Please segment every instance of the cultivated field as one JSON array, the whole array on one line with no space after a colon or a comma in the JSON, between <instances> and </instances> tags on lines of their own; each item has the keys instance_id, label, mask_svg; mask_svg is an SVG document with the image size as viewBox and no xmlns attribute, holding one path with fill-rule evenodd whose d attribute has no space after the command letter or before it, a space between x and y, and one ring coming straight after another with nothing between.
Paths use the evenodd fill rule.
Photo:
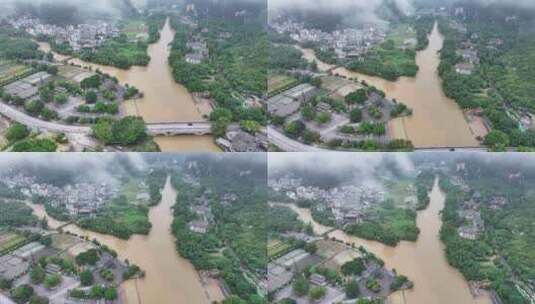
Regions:
<instances>
[{"instance_id":1,"label":"cultivated field","mask_svg":"<svg viewBox=\"0 0 535 304\"><path fill-rule=\"evenodd\" d=\"M8 84L12 82L28 76L32 71L31 67L22 64L18 64L10 61L0 61L0 87Z\"/></svg>"},{"instance_id":2,"label":"cultivated field","mask_svg":"<svg viewBox=\"0 0 535 304\"><path fill-rule=\"evenodd\" d=\"M22 244L26 242L26 238L23 236L19 234L11 232L4 231L0 231L0 254L7 252L18 247Z\"/></svg>"},{"instance_id":3,"label":"cultivated field","mask_svg":"<svg viewBox=\"0 0 535 304\"><path fill-rule=\"evenodd\" d=\"M292 84L296 82L296 79L292 77L284 75L271 75L268 79L268 95L271 96L276 94L280 91L290 87Z\"/></svg>"}]
</instances>

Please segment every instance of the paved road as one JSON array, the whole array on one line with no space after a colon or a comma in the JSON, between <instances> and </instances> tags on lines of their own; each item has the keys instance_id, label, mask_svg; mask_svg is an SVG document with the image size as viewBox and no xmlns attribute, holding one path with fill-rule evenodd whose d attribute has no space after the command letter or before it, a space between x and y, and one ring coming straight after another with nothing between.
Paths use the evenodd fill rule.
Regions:
<instances>
[{"instance_id":1,"label":"paved road","mask_svg":"<svg viewBox=\"0 0 535 304\"><path fill-rule=\"evenodd\" d=\"M334 150L330 150L307 145L292 139L288 137L284 134L279 131L272 126L267 126L268 134L270 142L278 147L283 151L288 152L327 152L329 151L334 152ZM488 148L483 146L479 147L435 147L417 148L413 151L422 152L488 152ZM513 148L509 148L508 151L513 152L516 150Z\"/></svg>"},{"instance_id":2,"label":"paved road","mask_svg":"<svg viewBox=\"0 0 535 304\"><path fill-rule=\"evenodd\" d=\"M327 152L331 150L328 150L319 148L303 144L286 136L273 127L269 125L267 128L268 136L270 143L275 145L283 151L288 152Z\"/></svg>"},{"instance_id":3,"label":"paved road","mask_svg":"<svg viewBox=\"0 0 535 304\"><path fill-rule=\"evenodd\" d=\"M82 134L89 135L92 133L91 128L86 126L76 126L68 125L52 122L48 122L31 116L13 107L2 102L0 102L0 113L12 120L23 124L31 128L58 133ZM211 133L211 126L210 122L178 122L176 123L152 123L147 124L147 130L150 135L205 135Z\"/></svg>"},{"instance_id":4,"label":"paved road","mask_svg":"<svg viewBox=\"0 0 535 304\"><path fill-rule=\"evenodd\" d=\"M44 131L49 131L59 133L70 133L87 134L91 134L91 127L75 126L66 125L50 122L44 121L37 118L31 116L21 111L2 102L0 102L0 113L5 116L12 120L23 124L31 128L38 129Z\"/></svg>"}]
</instances>

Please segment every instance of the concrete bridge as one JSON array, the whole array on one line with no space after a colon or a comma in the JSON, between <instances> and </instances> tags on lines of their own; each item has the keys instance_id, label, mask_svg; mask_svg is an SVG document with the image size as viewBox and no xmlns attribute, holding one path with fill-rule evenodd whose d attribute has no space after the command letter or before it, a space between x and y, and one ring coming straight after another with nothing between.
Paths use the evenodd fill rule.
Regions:
<instances>
[{"instance_id":1,"label":"concrete bridge","mask_svg":"<svg viewBox=\"0 0 535 304\"><path fill-rule=\"evenodd\" d=\"M187 135L204 135L211 134L211 122L178 122L174 123L147 123L147 131L150 135L157 136L164 136Z\"/></svg>"}]
</instances>

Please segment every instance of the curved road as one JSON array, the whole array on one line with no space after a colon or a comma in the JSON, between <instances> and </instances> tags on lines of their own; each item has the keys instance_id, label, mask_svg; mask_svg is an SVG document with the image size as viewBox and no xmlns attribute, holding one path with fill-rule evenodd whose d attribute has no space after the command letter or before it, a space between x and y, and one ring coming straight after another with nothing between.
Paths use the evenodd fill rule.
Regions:
<instances>
[{"instance_id":1,"label":"curved road","mask_svg":"<svg viewBox=\"0 0 535 304\"><path fill-rule=\"evenodd\" d=\"M272 126L267 127L270 143L276 146L285 152L343 152L345 151L331 150L325 149L307 145L292 139L288 137L282 133ZM414 151L421 152L488 152L488 148L483 146L479 147L437 147L415 148ZM508 152L512 152L516 150L512 148L507 148Z\"/></svg>"},{"instance_id":2,"label":"curved road","mask_svg":"<svg viewBox=\"0 0 535 304\"><path fill-rule=\"evenodd\" d=\"M272 126L267 127L268 136L270 143L276 146L285 152L325 152L334 151L329 150L306 145L297 141L287 137L287 136L280 132Z\"/></svg>"},{"instance_id":3,"label":"curved road","mask_svg":"<svg viewBox=\"0 0 535 304\"><path fill-rule=\"evenodd\" d=\"M14 121L16 121L31 128L43 131L48 131L58 133L78 134L91 135L92 132L91 127L85 126L76 126L44 121L40 119L31 116L13 107L2 102L0 102L0 114L5 116ZM211 133L211 124L208 122L178 122L176 123L161 123L147 124L147 132L151 135L205 135Z\"/></svg>"}]
</instances>

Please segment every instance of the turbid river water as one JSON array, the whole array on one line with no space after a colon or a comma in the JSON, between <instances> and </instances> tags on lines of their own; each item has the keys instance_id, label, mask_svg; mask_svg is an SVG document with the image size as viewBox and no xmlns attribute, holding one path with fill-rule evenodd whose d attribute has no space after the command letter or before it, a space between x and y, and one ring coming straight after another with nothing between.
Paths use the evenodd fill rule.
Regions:
<instances>
[{"instance_id":1,"label":"turbid river water","mask_svg":"<svg viewBox=\"0 0 535 304\"><path fill-rule=\"evenodd\" d=\"M121 296L127 304L147 303L170 304L206 304L211 303L201 283L198 273L188 261L178 255L175 246L175 241L170 231L170 227L173 219L171 208L175 204L176 193L168 180L162 192L162 200L158 206L151 208L148 216L153 228L147 236L135 235L128 240L123 240L110 236L84 230L72 224L62 229L81 236L86 236L90 239L96 239L100 242L116 250L120 258L126 258L146 271L146 275L144 279L131 280L122 285ZM28 204L41 219L46 213L42 205ZM53 228L61 226L63 224L48 217L49 226Z\"/></svg>"},{"instance_id":2,"label":"turbid river water","mask_svg":"<svg viewBox=\"0 0 535 304\"><path fill-rule=\"evenodd\" d=\"M401 241L396 247L390 247L374 241L370 241L351 236L340 230L336 230L329 233L329 237L333 237L346 243L353 243L357 246L363 246L385 261L386 267L396 269L398 273L408 276L415 284L414 289L393 294L389 299L391 303L426 304L490 304L491 300L487 293L482 293L476 297L472 295L467 282L457 270L449 265L445 257L444 246L438 237L441 225L440 212L444 208L445 196L438 186L438 180L436 182L430 195L431 201L427 209L418 213L417 224L421 231L416 242ZM297 212L301 220L312 223L316 234L323 234L332 228L321 225L313 220L309 209L304 209L294 206L291 208Z\"/></svg>"},{"instance_id":3,"label":"turbid river water","mask_svg":"<svg viewBox=\"0 0 535 304\"><path fill-rule=\"evenodd\" d=\"M168 61L170 51L169 44L174 40L174 31L167 20L161 32L161 39L148 47L148 54L152 59L146 67L136 66L126 70L86 62L75 58L68 60L69 63L100 70L119 79L120 83L133 85L144 93L144 97L133 101L128 101L123 104L127 113L131 115L142 116L147 123L174 122L192 122L204 120L201 114L210 112L205 105L196 104L192 96L185 87L175 82L172 76ZM211 136L177 136L175 137L155 137L156 141L164 151L221 151L214 143ZM46 43L39 43L40 49L44 51L50 51L50 45ZM62 61L68 58L59 54L55 54L56 60Z\"/></svg>"},{"instance_id":4,"label":"turbid river water","mask_svg":"<svg viewBox=\"0 0 535 304\"><path fill-rule=\"evenodd\" d=\"M354 72L342 67L336 68L331 72L350 78L356 78L360 81L365 80L368 84L373 85L385 92L389 98L395 98L411 107L415 112L412 116L394 120L391 124L395 138L410 139L416 147L470 147L479 145L466 120L462 111L453 100L445 96L442 89L441 80L437 72L440 61L438 52L442 49L444 39L438 29L436 24L429 38L429 46L424 50L417 53L416 62L419 67L419 71L415 78L403 77L394 82ZM317 60L319 70L327 71L335 67L319 61L311 49L302 49L305 58L310 61Z\"/></svg>"}]
</instances>

